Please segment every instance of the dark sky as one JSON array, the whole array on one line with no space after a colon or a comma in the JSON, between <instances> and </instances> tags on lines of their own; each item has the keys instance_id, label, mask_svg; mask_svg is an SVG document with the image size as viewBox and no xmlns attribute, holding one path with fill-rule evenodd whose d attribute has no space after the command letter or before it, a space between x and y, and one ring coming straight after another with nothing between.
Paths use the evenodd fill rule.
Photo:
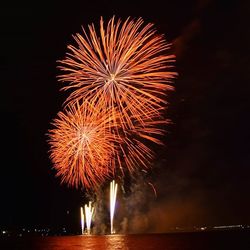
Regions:
<instances>
[{"instance_id":1,"label":"dark sky","mask_svg":"<svg viewBox=\"0 0 250 250\"><path fill-rule=\"evenodd\" d=\"M168 127L168 133L164 139L166 147L157 149L151 180L157 191L156 199L150 187L133 185L130 197L120 201L120 211L124 200L135 213L128 214L131 231L164 231L171 227L182 226L232 224L250 224L250 171L249 167L250 157L250 121L249 115L250 105L250 60L250 40L249 27L250 5L248 1L212 1L207 0L187 1L123 1L92 1L54 1L50 4L20 3L1 7L1 96L0 100L1 122L1 176L0 189L1 200L0 227L33 226L60 226L67 222L67 210L71 215L70 220L77 224L78 209L83 200L84 193L61 185L54 175L47 151L48 147L46 134L51 121L59 110L67 94L59 91L60 85L56 79L56 60L63 58L66 52L66 45L73 42L71 35L81 30L81 25L85 26L93 22L98 23L101 15L105 20L115 15L124 19L128 17L141 17L147 22L153 22L160 33L164 33L168 41L173 43L173 51L176 55L176 70L179 74L174 83L175 89L169 96L168 116L172 121L172 125ZM149 200L146 205L142 190L146 192ZM128 223L120 215L121 227Z\"/></svg>"}]
</instances>

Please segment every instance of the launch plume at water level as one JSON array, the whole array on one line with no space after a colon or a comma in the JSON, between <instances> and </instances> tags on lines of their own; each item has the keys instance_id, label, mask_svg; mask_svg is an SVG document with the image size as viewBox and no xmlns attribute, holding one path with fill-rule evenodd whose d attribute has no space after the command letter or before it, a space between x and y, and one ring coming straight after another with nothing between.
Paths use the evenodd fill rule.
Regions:
<instances>
[{"instance_id":1,"label":"launch plume at water level","mask_svg":"<svg viewBox=\"0 0 250 250\"><path fill-rule=\"evenodd\" d=\"M115 233L115 231L113 227L113 221L115 208L117 192L117 182L116 184L114 180L110 183L110 218L111 230L111 234Z\"/></svg>"},{"instance_id":2,"label":"launch plume at water level","mask_svg":"<svg viewBox=\"0 0 250 250\"><path fill-rule=\"evenodd\" d=\"M84 234L84 216L83 207L80 208L81 222L81 226L82 234Z\"/></svg>"},{"instance_id":3,"label":"launch plume at water level","mask_svg":"<svg viewBox=\"0 0 250 250\"><path fill-rule=\"evenodd\" d=\"M91 223L94 210L94 208L91 203L90 201L88 206L86 203L85 206L85 216L86 220L87 234L90 234L91 228Z\"/></svg>"}]
</instances>

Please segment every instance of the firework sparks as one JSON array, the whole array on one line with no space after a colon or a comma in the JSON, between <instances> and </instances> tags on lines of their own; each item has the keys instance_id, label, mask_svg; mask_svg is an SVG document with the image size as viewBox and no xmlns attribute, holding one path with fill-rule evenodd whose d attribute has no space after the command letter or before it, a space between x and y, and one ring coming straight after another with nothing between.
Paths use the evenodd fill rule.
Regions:
<instances>
[{"instance_id":1,"label":"firework sparks","mask_svg":"<svg viewBox=\"0 0 250 250\"><path fill-rule=\"evenodd\" d=\"M81 221L81 229L83 235L84 233L84 216L83 207L80 207L80 211Z\"/></svg>"},{"instance_id":2,"label":"firework sparks","mask_svg":"<svg viewBox=\"0 0 250 250\"><path fill-rule=\"evenodd\" d=\"M136 172L136 170L147 170L152 166L152 162L155 156L155 154L151 147L153 143L154 144L163 145L163 142L161 140L165 132L164 127L169 121L160 116L156 119L155 115L151 113L146 113L146 110L144 114L145 115L141 115L144 125L140 122L135 122L133 128L127 128L126 131L122 130L119 130L119 138L121 138L121 143L117 146L120 148L116 152L116 161L117 171L120 171L123 176L125 172L132 174Z\"/></svg>"},{"instance_id":3,"label":"firework sparks","mask_svg":"<svg viewBox=\"0 0 250 250\"><path fill-rule=\"evenodd\" d=\"M110 218L111 230L111 234L115 233L115 231L113 227L113 221L115 209L116 200L117 192L117 182L116 184L114 180L110 183Z\"/></svg>"},{"instance_id":4,"label":"firework sparks","mask_svg":"<svg viewBox=\"0 0 250 250\"><path fill-rule=\"evenodd\" d=\"M166 91L173 89L170 84L177 73L171 71L174 56L168 54L171 45L165 41L164 35L158 35L156 31L151 23L144 25L142 18L135 20L128 18L123 22L119 19L116 21L114 16L106 25L101 17L99 33L93 24L88 26L89 34L84 28L82 35L78 33L73 37L77 44L77 48L71 45L68 46L69 51L64 60L59 61L62 74L58 76L60 81L69 83L61 89L66 90L71 89L71 93L65 102L71 103L83 99L109 110L111 117L118 110L118 117L123 128L133 128L135 119L144 125L141 115L145 113L159 115L159 110L166 101Z\"/></svg>"},{"instance_id":5,"label":"firework sparks","mask_svg":"<svg viewBox=\"0 0 250 250\"><path fill-rule=\"evenodd\" d=\"M98 188L107 177L111 175L111 171L113 162L113 157L115 149L114 143L120 140L112 134L112 123L110 119L109 112L100 108L99 106L95 107L87 102L84 106L77 103L74 105L66 107L65 112L59 112L57 117L52 124L56 127L53 129L49 130L49 143L51 147L50 152L50 156L55 168L57 171L57 176L61 177L62 182L75 187L83 186L87 189Z\"/></svg>"},{"instance_id":6,"label":"firework sparks","mask_svg":"<svg viewBox=\"0 0 250 250\"><path fill-rule=\"evenodd\" d=\"M91 202L89 202L89 205L85 204L85 213L86 221L87 233L90 234L91 226L92 218L94 211L94 207L93 207Z\"/></svg>"}]
</instances>

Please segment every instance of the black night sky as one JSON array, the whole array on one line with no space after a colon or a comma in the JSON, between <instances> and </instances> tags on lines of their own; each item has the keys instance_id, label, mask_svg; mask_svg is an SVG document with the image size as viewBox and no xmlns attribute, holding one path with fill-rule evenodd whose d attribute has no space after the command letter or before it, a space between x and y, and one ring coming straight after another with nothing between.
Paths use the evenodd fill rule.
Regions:
<instances>
[{"instance_id":1,"label":"black night sky","mask_svg":"<svg viewBox=\"0 0 250 250\"><path fill-rule=\"evenodd\" d=\"M81 31L81 24L85 27L92 22L98 24L101 15L106 20L115 15L123 19L129 17L142 17L146 23L153 22L159 33L164 33L168 41L173 43L173 52L176 56L176 70L179 74L174 83L175 91L170 93L168 115L172 122L164 139L166 147L158 149L151 180L157 190L157 198L151 195L152 191L150 187L146 188L150 201L145 209L145 203L138 202L138 211L142 219L147 219L147 223L137 227L138 231L164 231L171 227L180 226L246 224L250 224L250 152L250 120L249 116L250 106L250 36L249 27L250 5L249 1L216 1L210 0L178 1L108 1L51 1L51 3L11 3L7 6L1 6L1 96L0 100L1 122L1 170L0 195L1 199L0 228L9 227L56 227L64 224L68 213L73 224L77 224L79 207L83 200L84 193L60 184L60 180L55 178L49 158L46 133L50 127L50 123L60 109L67 94L59 91L61 86L56 79L58 72L56 60L64 58L67 44L73 43L72 34Z\"/></svg>"}]
</instances>

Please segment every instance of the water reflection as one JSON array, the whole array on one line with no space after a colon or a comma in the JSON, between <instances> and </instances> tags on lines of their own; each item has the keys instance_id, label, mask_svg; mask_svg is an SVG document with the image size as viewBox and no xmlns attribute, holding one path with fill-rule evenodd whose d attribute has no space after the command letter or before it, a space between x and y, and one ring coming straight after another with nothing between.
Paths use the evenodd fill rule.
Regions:
<instances>
[{"instance_id":1,"label":"water reflection","mask_svg":"<svg viewBox=\"0 0 250 250\"><path fill-rule=\"evenodd\" d=\"M52 237L48 249L48 243L46 248L38 248L40 249L61 250L61 249L74 250L124 250L128 250L129 249L126 242L126 235L107 235L103 236L91 235L79 235L81 236L76 236L70 237L72 236L62 237Z\"/></svg>"},{"instance_id":2,"label":"water reflection","mask_svg":"<svg viewBox=\"0 0 250 250\"><path fill-rule=\"evenodd\" d=\"M128 250L129 248L127 247L126 240L126 236L124 235L107 235L109 236L105 236L105 250Z\"/></svg>"},{"instance_id":3,"label":"water reflection","mask_svg":"<svg viewBox=\"0 0 250 250\"><path fill-rule=\"evenodd\" d=\"M77 237L77 242L75 237L74 242L74 244L72 244L72 248L66 248L72 250L78 249L91 250L95 249L102 250L126 250L130 249L126 246L126 236L124 235L115 235L95 236L91 235L93 236L83 235L85 236L81 236ZM79 248L80 246L83 248ZM78 248L74 248L75 247L79 247Z\"/></svg>"},{"instance_id":4,"label":"water reflection","mask_svg":"<svg viewBox=\"0 0 250 250\"><path fill-rule=\"evenodd\" d=\"M20 237L14 240L3 242L6 245L0 245L0 249L38 250L137 250L141 249L146 250L151 250L155 249L160 250L196 250L227 249L246 249L241 247L242 245L246 246L246 245L250 246L249 232L224 232L208 232L206 233L189 233L167 234L151 234L119 235L115 234L111 235L90 235L47 237L30 238ZM234 246L234 248L230 247Z\"/></svg>"}]
</instances>

